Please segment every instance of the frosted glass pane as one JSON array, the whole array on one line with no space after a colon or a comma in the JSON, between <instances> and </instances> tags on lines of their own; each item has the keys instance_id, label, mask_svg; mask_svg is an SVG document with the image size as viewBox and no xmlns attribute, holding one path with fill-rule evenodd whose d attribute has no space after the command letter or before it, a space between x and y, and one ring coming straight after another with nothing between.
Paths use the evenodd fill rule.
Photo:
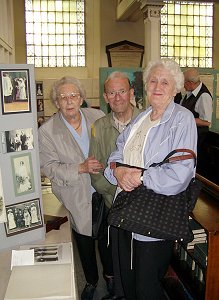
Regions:
<instances>
[{"instance_id":1,"label":"frosted glass pane","mask_svg":"<svg viewBox=\"0 0 219 300\"><path fill-rule=\"evenodd\" d=\"M194 28L193 27L189 27L188 25L187 32L188 36L193 36L194 34Z\"/></svg>"},{"instance_id":2,"label":"frosted glass pane","mask_svg":"<svg viewBox=\"0 0 219 300\"><path fill-rule=\"evenodd\" d=\"M180 26L175 26L175 35L180 35L180 31L181 33L180 28L181 30Z\"/></svg>"},{"instance_id":3,"label":"frosted glass pane","mask_svg":"<svg viewBox=\"0 0 219 300\"><path fill-rule=\"evenodd\" d=\"M63 50L63 46L56 46L56 54L57 52L59 56L63 56L64 52ZM66 55L68 55L67 53Z\"/></svg>"},{"instance_id":4,"label":"frosted glass pane","mask_svg":"<svg viewBox=\"0 0 219 300\"><path fill-rule=\"evenodd\" d=\"M181 37L181 46L187 46L187 38L185 37Z\"/></svg>"},{"instance_id":5,"label":"frosted glass pane","mask_svg":"<svg viewBox=\"0 0 219 300\"><path fill-rule=\"evenodd\" d=\"M200 47L199 57L200 56L201 57L205 57L206 55L205 48L204 47Z\"/></svg>"},{"instance_id":6,"label":"frosted glass pane","mask_svg":"<svg viewBox=\"0 0 219 300\"><path fill-rule=\"evenodd\" d=\"M64 56L70 56L70 48L66 46L64 48ZM62 53L62 55L63 55L63 54Z\"/></svg>"},{"instance_id":7,"label":"frosted glass pane","mask_svg":"<svg viewBox=\"0 0 219 300\"><path fill-rule=\"evenodd\" d=\"M170 25L168 27L168 35L174 35L174 26Z\"/></svg>"},{"instance_id":8,"label":"frosted glass pane","mask_svg":"<svg viewBox=\"0 0 219 300\"><path fill-rule=\"evenodd\" d=\"M181 26L184 26L182 25L187 26L187 16L181 16Z\"/></svg>"},{"instance_id":9,"label":"frosted glass pane","mask_svg":"<svg viewBox=\"0 0 219 300\"><path fill-rule=\"evenodd\" d=\"M56 29L55 33L58 34L63 33L63 25L61 24L56 24Z\"/></svg>"},{"instance_id":10,"label":"frosted glass pane","mask_svg":"<svg viewBox=\"0 0 219 300\"><path fill-rule=\"evenodd\" d=\"M200 27L196 26L194 26L194 35L196 36L200 36Z\"/></svg>"},{"instance_id":11,"label":"frosted glass pane","mask_svg":"<svg viewBox=\"0 0 219 300\"><path fill-rule=\"evenodd\" d=\"M188 37L187 40L187 46L193 46L194 40L194 38L190 37Z\"/></svg>"},{"instance_id":12,"label":"frosted glass pane","mask_svg":"<svg viewBox=\"0 0 219 300\"><path fill-rule=\"evenodd\" d=\"M55 9L55 1L50 0L49 2L48 0L48 11L54 11Z\"/></svg>"},{"instance_id":13,"label":"frosted glass pane","mask_svg":"<svg viewBox=\"0 0 219 300\"><path fill-rule=\"evenodd\" d=\"M168 47L168 56L173 56L174 54L174 48L172 47Z\"/></svg>"},{"instance_id":14,"label":"frosted glass pane","mask_svg":"<svg viewBox=\"0 0 219 300\"><path fill-rule=\"evenodd\" d=\"M168 23L171 25L175 24L174 23L174 16L172 15L168 15Z\"/></svg>"},{"instance_id":15,"label":"frosted glass pane","mask_svg":"<svg viewBox=\"0 0 219 300\"><path fill-rule=\"evenodd\" d=\"M180 46L181 42L180 44L180 37L179 36L175 36L175 40L174 38L175 42L175 46Z\"/></svg>"},{"instance_id":16,"label":"frosted glass pane","mask_svg":"<svg viewBox=\"0 0 219 300\"><path fill-rule=\"evenodd\" d=\"M187 25L189 26L193 26L194 24L194 20L193 16L188 16L187 21Z\"/></svg>"},{"instance_id":17,"label":"frosted glass pane","mask_svg":"<svg viewBox=\"0 0 219 300\"><path fill-rule=\"evenodd\" d=\"M187 50L187 56L192 57L193 57L193 48L192 47L188 47Z\"/></svg>"},{"instance_id":18,"label":"frosted glass pane","mask_svg":"<svg viewBox=\"0 0 219 300\"><path fill-rule=\"evenodd\" d=\"M49 56L55 56L56 54L56 47L54 46L50 46L48 47L49 49Z\"/></svg>"},{"instance_id":19,"label":"frosted glass pane","mask_svg":"<svg viewBox=\"0 0 219 300\"><path fill-rule=\"evenodd\" d=\"M61 12L56 12L54 15L56 19L56 22L64 22L64 20L63 13Z\"/></svg>"},{"instance_id":20,"label":"frosted glass pane","mask_svg":"<svg viewBox=\"0 0 219 300\"><path fill-rule=\"evenodd\" d=\"M42 46L42 55L44 56L48 56L49 52L48 51L48 46Z\"/></svg>"},{"instance_id":21,"label":"frosted glass pane","mask_svg":"<svg viewBox=\"0 0 219 300\"><path fill-rule=\"evenodd\" d=\"M186 36L187 34L187 26L181 26L181 35Z\"/></svg>"},{"instance_id":22,"label":"frosted glass pane","mask_svg":"<svg viewBox=\"0 0 219 300\"><path fill-rule=\"evenodd\" d=\"M53 12L49 12L48 15L48 22L55 22L55 13Z\"/></svg>"},{"instance_id":23,"label":"frosted glass pane","mask_svg":"<svg viewBox=\"0 0 219 300\"><path fill-rule=\"evenodd\" d=\"M194 45L195 47L199 47L199 43L200 39L198 37L194 37Z\"/></svg>"},{"instance_id":24,"label":"frosted glass pane","mask_svg":"<svg viewBox=\"0 0 219 300\"><path fill-rule=\"evenodd\" d=\"M199 48L194 47L193 50L194 48L194 57L198 57L199 53Z\"/></svg>"},{"instance_id":25,"label":"frosted glass pane","mask_svg":"<svg viewBox=\"0 0 219 300\"><path fill-rule=\"evenodd\" d=\"M175 56L179 56L180 54L180 47L175 47Z\"/></svg>"},{"instance_id":26,"label":"frosted glass pane","mask_svg":"<svg viewBox=\"0 0 219 300\"><path fill-rule=\"evenodd\" d=\"M56 44L59 45L63 45L64 43L63 39L63 35L56 35Z\"/></svg>"},{"instance_id":27,"label":"frosted glass pane","mask_svg":"<svg viewBox=\"0 0 219 300\"><path fill-rule=\"evenodd\" d=\"M42 35L42 45L48 45L49 41L48 35L44 34L46 35Z\"/></svg>"},{"instance_id":28,"label":"frosted glass pane","mask_svg":"<svg viewBox=\"0 0 219 300\"><path fill-rule=\"evenodd\" d=\"M55 35L49 35L49 45L54 45L55 43Z\"/></svg>"},{"instance_id":29,"label":"frosted glass pane","mask_svg":"<svg viewBox=\"0 0 219 300\"><path fill-rule=\"evenodd\" d=\"M55 33L55 24L53 23L49 23L48 26L48 30L49 34Z\"/></svg>"}]
</instances>

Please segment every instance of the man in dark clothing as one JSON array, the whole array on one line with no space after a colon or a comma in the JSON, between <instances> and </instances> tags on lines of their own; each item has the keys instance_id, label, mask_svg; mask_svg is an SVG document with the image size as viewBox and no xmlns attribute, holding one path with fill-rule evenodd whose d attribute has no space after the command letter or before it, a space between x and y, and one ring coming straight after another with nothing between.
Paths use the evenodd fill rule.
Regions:
<instances>
[{"instance_id":1,"label":"man in dark clothing","mask_svg":"<svg viewBox=\"0 0 219 300\"><path fill-rule=\"evenodd\" d=\"M201 82L199 73L197 69L193 68L190 68L184 71L184 75L185 81L184 86L187 92L184 98L181 102L181 105L185 107L190 110L193 114L196 122L198 134L198 139L197 150L198 160L197 171L203 170L203 165L205 158L205 143L208 131L211 124L212 112L212 96L210 92L206 86Z\"/></svg>"}]
</instances>

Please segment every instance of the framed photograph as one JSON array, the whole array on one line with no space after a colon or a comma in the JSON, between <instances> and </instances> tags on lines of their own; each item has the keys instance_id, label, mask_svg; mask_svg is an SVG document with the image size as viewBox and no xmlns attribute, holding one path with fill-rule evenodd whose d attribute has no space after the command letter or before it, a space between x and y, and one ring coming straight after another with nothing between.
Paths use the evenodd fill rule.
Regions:
<instances>
[{"instance_id":1,"label":"framed photograph","mask_svg":"<svg viewBox=\"0 0 219 300\"><path fill-rule=\"evenodd\" d=\"M37 99L37 112L40 112L44 111L44 100L42 99Z\"/></svg>"},{"instance_id":2,"label":"framed photograph","mask_svg":"<svg viewBox=\"0 0 219 300\"><path fill-rule=\"evenodd\" d=\"M38 199L34 199L22 202L11 205L6 206L6 211L7 221L5 224L6 235L9 236L18 234L26 231L33 230L35 229L43 226L42 216L40 204L40 200Z\"/></svg>"},{"instance_id":3,"label":"framed photograph","mask_svg":"<svg viewBox=\"0 0 219 300\"><path fill-rule=\"evenodd\" d=\"M0 70L0 75L1 81L0 79L1 90L2 114L22 113L26 113L31 111L30 91L30 87L29 70L23 70L15 69L17 70L12 70L6 69L8 70Z\"/></svg>"},{"instance_id":4,"label":"framed photograph","mask_svg":"<svg viewBox=\"0 0 219 300\"><path fill-rule=\"evenodd\" d=\"M106 104L106 103L103 96L104 90L104 83L107 78L111 73L115 71L119 71L123 72L127 74L130 81L131 87L134 88L134 95L133 99L131 99L132 104L137 107L141 109L145 107L146 103L145 102L145 94L143 84L143 69L141 68L100 68L99 71L99 77L100 83L99 81L100 87L100 109L106 113L106 114L110 112L110 108L108 104Z\"/></svg>"},{"instance_id":5,"label":"framed photograph","mask_svg":"<svg viewBox=\"0 0 219 300\"><path fill-rule=\"evenodd\" d=\"M37 80L36 85L36 96L39 97L37 96L42 97L43 97L43 82L38 82Z\"/></svg>"},{"instance_id":6,"label":"framed photograph","mask_svg":"<svg viewBox=\"0 0 219 300\"><path fill-rule=\"evenodd\" d=\"M5 153L13 152L17 152L25 150L30 150L34 148L33 135L33 129L31 128L27 128L23 129L17 129L9 131L2 132L2 152Z\"/></svg>"},{"instance_id":7,"label":"framed photograph","mask_svg":"<svg viewBox=\"0 0 219 300\"><path fill-rule=\"evenodd\" d=\"M6 222L6 213L4 200L3 189L2 183L1 168L0 171L0 223L2 223Z\"/></svg>"},{"instance_id":8,"label":"framed photograph","mask_svg":"<svg viewBox=\"0 0 219 300\"><path fill-rule=\"evenodd\" d=\"M15 196L19 196L31 193L35 191L34 178L32 163L31 157L31 153L25 153L27 154L22 154L14 156L11 157L12 170L14 187Z\"/></svg>"}]
</instances>

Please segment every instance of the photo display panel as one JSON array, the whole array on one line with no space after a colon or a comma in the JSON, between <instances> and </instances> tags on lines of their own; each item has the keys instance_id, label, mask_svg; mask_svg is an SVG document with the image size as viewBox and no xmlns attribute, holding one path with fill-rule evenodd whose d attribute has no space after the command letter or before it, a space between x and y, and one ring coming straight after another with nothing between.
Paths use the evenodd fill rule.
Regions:
<instances>
[{"instance_id":1,"label":"photo display panel","mask_svg":"<svg viewBox=\"0 0 219 300\"><path fill-rule=\"evenodd\" d=\"M21 245L41 241L45 239L45 231L43 217L40 169L38 139L37 110L38 109L36 95L36 85L34 75L34 66L25 64L4 65L0 64L0 95L1 99L0 112L0 170L1 174L0 179L0 239L1 237L0 249L12 249ZM42 86L38 86L38 90L42 90Z\"/></svg>"}]
</instances>

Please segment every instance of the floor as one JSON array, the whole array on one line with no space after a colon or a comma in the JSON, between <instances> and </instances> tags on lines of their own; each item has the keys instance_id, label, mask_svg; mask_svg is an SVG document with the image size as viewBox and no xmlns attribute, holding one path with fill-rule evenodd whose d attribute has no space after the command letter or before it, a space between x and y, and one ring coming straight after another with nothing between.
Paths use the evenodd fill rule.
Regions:
<instances>
[{"instance_id":1,"label":"floor","mask_svg":"<svg viewBox=\"0 0 219 300\"><path fill-rule=\"evenodd\" d=\"M76 243L73 240L74 256L75 263L76 275L77 283L78 285L79 299L86 282L83 272L78 252ZM102 276L102 269L99 256L98 255L98 251L96 251L97 255L98 266L99 272L99 280L97 288L95 292L93 300L101 300L101 298L107 294L107 292L105 282Z\"/></svg>"}]
</instances>

